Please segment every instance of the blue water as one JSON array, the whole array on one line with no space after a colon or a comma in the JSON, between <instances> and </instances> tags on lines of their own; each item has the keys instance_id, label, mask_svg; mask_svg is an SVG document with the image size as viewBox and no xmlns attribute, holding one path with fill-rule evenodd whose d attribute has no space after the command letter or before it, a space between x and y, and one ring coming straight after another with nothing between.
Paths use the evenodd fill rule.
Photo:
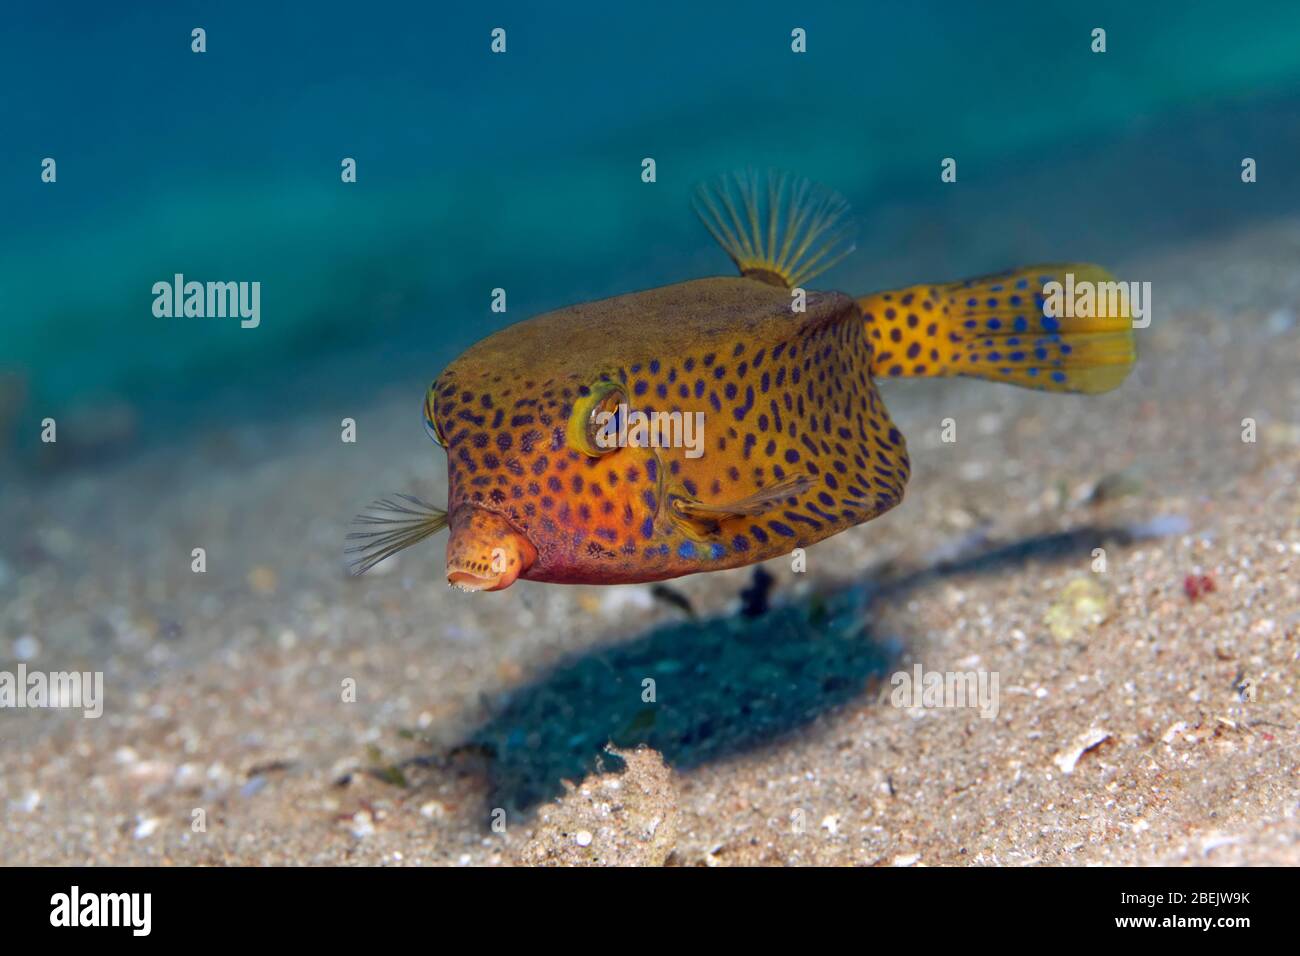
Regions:
<instances>
[{"instance_id":1,"label":"blue water","mask_svg":"<svg viewBox=\"0 0 1300 956\"><path fill-rule=\"evenodd\" d=\"M787 4L495 4L486 12L426 3L196 3L13 5L4 11L0 46L0 377L26 389L17 429L30 436L41 416L115 397L141 408L147 436L211 416L280 414L309 403L322 387L362 396L395 379L428 377L483 333L550 307L730 269L688 208L694 183L738 166L783 167L835 187L852 201L861 225L860 253L816 283L852 292L1003 267L1027 260L1122 258L1144 247L1300 209L1296 160L1300 152L1300 5L1291 0L1250 3L997 3ZM261 327L242 330L234 319L155 318L151 286L182 271L188 279L260 281ZM1261 182L1246 188L1237 175L1242 155L1258 159ZM940 184L939 161L958 158L958 184ZM790 29L806 28L809 53L790 53ZM357 158L358 183L340 182L341 158ZM508 314L489 311L492 288L508 290ZM489 31L506 28L508 53L491 54ZM191 53L190 30L205 27L209 52ZM1091 53L1089 32L1108 30L1108 53ZM57 159L57 183L40 182L42 158ZM642 158L656 159L658 182L640 181Z\"/></svg>"}]
</instances>

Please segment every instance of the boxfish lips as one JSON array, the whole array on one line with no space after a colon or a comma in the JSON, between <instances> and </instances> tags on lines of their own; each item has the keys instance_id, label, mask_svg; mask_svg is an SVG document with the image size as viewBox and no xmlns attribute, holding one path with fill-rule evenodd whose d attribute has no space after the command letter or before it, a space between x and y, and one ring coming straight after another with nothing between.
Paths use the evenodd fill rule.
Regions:
<instances>
[{"instance_id":1,"label":"boxfish lips","mask_svg":"<svg viewBox=\"0 0 1300 956\"><path fill-rule=\"evenodd\" d=\"M499 590L507 587L529 568L537 558L537 551L526 537L501 516L473 505L462 505L451 514L446 564L449 585L465 591Z\"/></svg>"}]
</instances>

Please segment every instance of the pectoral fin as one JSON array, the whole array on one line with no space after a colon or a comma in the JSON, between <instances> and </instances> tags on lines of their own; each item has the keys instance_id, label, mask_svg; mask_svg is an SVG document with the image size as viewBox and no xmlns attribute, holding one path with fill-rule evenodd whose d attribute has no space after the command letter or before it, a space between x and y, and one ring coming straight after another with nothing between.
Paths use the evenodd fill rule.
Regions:
<instances>
[{"instance_id":1,"label":"pectoral fin","mask_svg":"<svg viewBox=\"0 0 1300 956\"><path fill-rule=\"evenodd\" d=\"M784 499L804 493L815 483L814 479L806 474L791 476L743 498L719 503L707 503L693 497L679 496L672 498L671 506L677 516L696 523L716 523L730 518L759 515L781 505Z\"/></svg>"}]
</instances>

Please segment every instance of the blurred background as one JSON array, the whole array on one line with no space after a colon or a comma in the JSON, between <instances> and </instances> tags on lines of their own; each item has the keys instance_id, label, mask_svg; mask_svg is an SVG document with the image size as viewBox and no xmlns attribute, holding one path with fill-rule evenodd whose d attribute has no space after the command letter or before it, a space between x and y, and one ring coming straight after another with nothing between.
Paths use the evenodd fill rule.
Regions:
<instances>
[{"instance_id":1,"label":"blurred background","mask_svg":"<svg viewBox=\"0 0 1300 956\"><path fill-rule=\"evenodd\" d=\"M689 209L693 184L742 165L783 167L842 191L859 216L859 252L817 282L851 292L971 274L1026 261L1124 259L1147 245L1227 231L1254 218L1285 215L1300 205L1294 166L1300 151L1300 6L1289 0L1263 0L1253 5L1101 2L1082 7L1011 1L983 7L931 2L844 4L656 4L654 9L500 3L490 10L379 0L369 3L26 4L6 12L0 47L0 203L0 432L8 465L73 463L164 441L211 423L301 414L410 384L411 427L418 427L421 385L484 333L554 306L731 270ZM244 331L235 320L153 317L151 286L180 272L189 279L261 281L261 327ZM73 415L58 452L38 448L39 421ZM1244 155L1258 161L1259 182L1246 188L1238 176ZM939 182L942 158L958 159L958 184ZM508 315L489 311L492 288L508 290ZM489 52L489 32L507 28L507 55ZM790 53L791 28L807 30L808 54ZM340 182L342 158L357 159L358 182ZM207 53L191 53L191 28L207 30ZM641 183L642 158L656 159L658 182ZM1092 28L1107 30L1107 52L1090 52ZM57 184L40 181L43 158L57 160Z\"/></svg>"}]
</instances>

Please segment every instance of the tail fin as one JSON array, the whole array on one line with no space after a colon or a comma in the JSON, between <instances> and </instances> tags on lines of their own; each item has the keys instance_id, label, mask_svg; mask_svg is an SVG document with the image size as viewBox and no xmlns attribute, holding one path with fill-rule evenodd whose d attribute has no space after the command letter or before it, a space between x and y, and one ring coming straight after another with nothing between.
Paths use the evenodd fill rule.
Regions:
<instances>
[{"instance_id":1,"label":"tail fin","mask_svg":"<svg viewBox=\"0 0 1300 956\"><path fill-rule=\"evenodd\" d=\"M882 377L920 377L962 375L1055 392L1101 393L1115 388L1124 380L1136 359L1129 288L1098 266L1087 264L1057 264L1033 266L954 283L920 285L858 298L874 349L872 373Z\"/></svg>"}]
</instances>

